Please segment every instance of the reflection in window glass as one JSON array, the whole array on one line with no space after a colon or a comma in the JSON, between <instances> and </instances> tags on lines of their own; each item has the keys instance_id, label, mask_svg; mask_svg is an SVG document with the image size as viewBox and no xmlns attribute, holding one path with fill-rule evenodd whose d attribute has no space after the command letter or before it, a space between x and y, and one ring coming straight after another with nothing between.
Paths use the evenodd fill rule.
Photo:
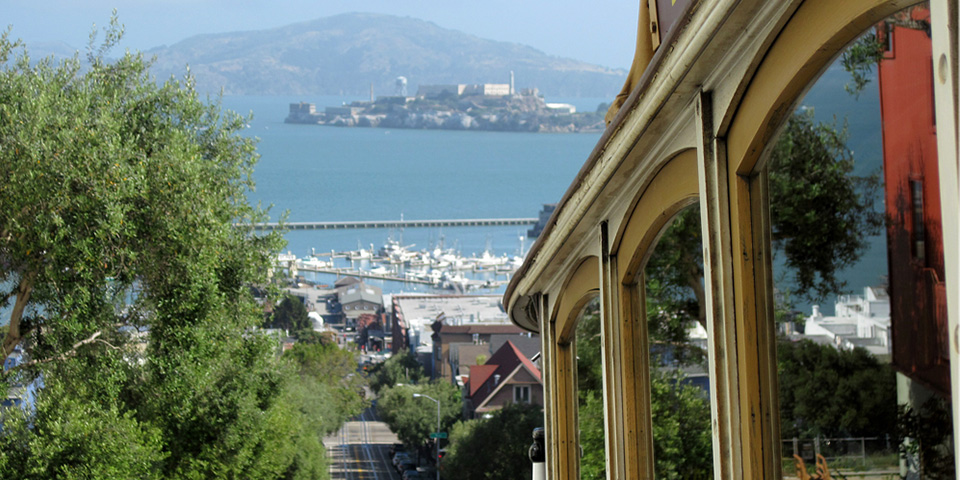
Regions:
<instances>
[{"instance_id":1,"label":"reflection in window glass","mask_svg":"<svg viewBox=\"0 0 960 480\"><path fill-rule=\"evenodd\" d=\"M655 471L657 479L707 479L713 477L712 442L710 403L710 387L707 372L705 295L699 208L691 207L679 213L661 237L646 267L646 306L650 353L651 408L653 426Z\"/></svg>"},{"instance_id":2,"label":"reflection in window glass","mask_svg":"<svg viewBox=\"0 0 960 480\"><path fill-rule=\"evenodd\" d=\"M857 77L832 67L812 86L781 134L770 157L771 209L774 242L783 261L777 263L778 319L782 321L777 348L780 414L784 474L792 476L812 471L819 464L854 475L871 470L898 470L901 465L896 425L911 426L910 438L936 431L908 414L924 411L926 399L938 396L919 383L936 386L935 362L924 352L937 337L935 311L935 280L923 268L940 241L924 229L930 196L926 180L937 168L931 96L929 10L921 5L904 10L865 32L843 55L837 66L863 75L853 96L842 85ZM877 206L886 204L886 239L882 234L882 214ZM943 438L924 438L925 445L944 444ZM908 454L906 467L916 472L918 467ZM873 179L883 166L884 186ZM895 374L891 360L910 375ZM939 474L927 470L930 479Z\"/></svg>"},{"instance_id":3,"label":"reflection in window glass","mask_svg":"<svg viewBox=\"0 0 960 480\"><path fill-rule=\"evenodd\" d=\"M583 453L580 466L581 480L601 480L605 478L605 459L602 381L601 324L599 299L595 298L586 305L577 323L575 342L577 357L578 401L578 414L580 445Z\"/></svg>"}]
</instances>

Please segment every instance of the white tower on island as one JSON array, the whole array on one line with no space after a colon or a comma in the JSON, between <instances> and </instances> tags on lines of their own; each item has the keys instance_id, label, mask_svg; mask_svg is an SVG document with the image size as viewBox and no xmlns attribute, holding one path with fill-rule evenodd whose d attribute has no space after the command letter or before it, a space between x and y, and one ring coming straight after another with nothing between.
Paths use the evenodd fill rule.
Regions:
<instances>
[{"instance_id":1,"label":"white tower on island","mask_svg":"<svg viewBox=\"0 0 960 480\"><path fill-rule=\"evenodd\" d=\"M515 82L514 71L510 71L510 88L509 93L511 96L515 95Z\"/></svg>"}]
</instances>

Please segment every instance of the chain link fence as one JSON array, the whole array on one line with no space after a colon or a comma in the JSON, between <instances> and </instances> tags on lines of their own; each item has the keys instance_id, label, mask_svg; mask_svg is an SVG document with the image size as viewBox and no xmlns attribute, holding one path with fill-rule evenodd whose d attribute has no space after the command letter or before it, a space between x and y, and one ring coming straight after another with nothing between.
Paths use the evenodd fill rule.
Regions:
<instances>
[{"instance_id":1,"label":"chain link fence","mask_svg":"<svg viewBox=\"0 0 960 480\"><path fill-rule=\"evenodd\" d=\"M783 439L782 451L785 457L792 459L792 455L798 455L808 464L815 464L817 454L822 455L831 468L837 468L857 470L897 468L898 454L896 439L888 435L883 437L818 438L808 439L793 438Z\"/></svg>"}]
</instances>

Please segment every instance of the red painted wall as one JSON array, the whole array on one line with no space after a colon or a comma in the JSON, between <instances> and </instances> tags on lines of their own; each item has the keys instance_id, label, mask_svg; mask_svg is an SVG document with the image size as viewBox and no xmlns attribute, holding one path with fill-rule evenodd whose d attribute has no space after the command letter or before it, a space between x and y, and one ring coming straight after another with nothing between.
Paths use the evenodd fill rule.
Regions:
<instances>
[{"instance_id":1,"label":"red painted wall","mask_svg":"<svg viewBox=\"0 0 960 480\"><path fill-rule=\"evenodd\" d=\"M879 64L879 85L882 120L886 211L888 216L888 256L894 365L903 373L944 395L949 393L949 362L944 280L944 268L933 96L932 48L928 31L891 25L879 27L879 37L887 46L885 57ZM910 13L911 20L929 20L929 10L917 8Z\"/></svg>"}]
</instances>

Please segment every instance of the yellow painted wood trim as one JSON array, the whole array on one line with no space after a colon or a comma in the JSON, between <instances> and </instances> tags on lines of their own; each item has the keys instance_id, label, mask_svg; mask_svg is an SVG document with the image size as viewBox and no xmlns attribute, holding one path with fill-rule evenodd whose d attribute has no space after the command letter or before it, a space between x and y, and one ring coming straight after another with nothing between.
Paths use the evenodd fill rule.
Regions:
<instances>
[{"instance_id":1,"label":"yellow painted wood trim","mask_svg":"<svg viewBox=\"0 0 960 480\"><path fill-rule=\"evenodd\" d=\"M792 112L795 102L841 50L845 46L877 22L897 11L917 2L913 0L884 1L880 0L805 0L781 31L752 78L727 135L729 157L735 166L730 172L748 176L755 171L764 149L777 132L779 127Z\"/></svg>"},{"instance_id":2,"label":"yellow painted wood trim","mask_svg":"<svg viewBox=\"0 0 960 480\"><path fill-rule=\"evenodd\" d=\"M559 465L560 469L558 478L564 478L575 479L579 478L579 449L577 404L576 381L577 383L574 345L570 343L556 345L556 359L555 366L557 373L555 394L557 409L557 434L555 438L558 443Z\"/></svg>"},{"instance_id":3,"label":"yellow painted wood trim","mask_svg":"<svg viewBox=\"0 0 960 480\"><path fill-rule=\"evenodd\" d=\"M750 177L737 176L730 181L731 215L731 234L735 250L733 256L734 290L736 367L740 429L742 478L771 478L779 472L780 438L772 438L779 413L773 410L777 403L775 340L772 312L769 308L770 283L769 261L765 258L769 247L763 244L767 226L764 222L765 215L762 211L768 204L764 184L765 177L758 175Z\"/></svg>"},{"instance_id":4,"label":"yellow painted wood trim","mask_svg":"<svg viewBox=\"0 0 960 480\"><path fill-rule=\"evenodd\" d=\"M620 342L620 299L621 293L617 270L617 258L610 253L611 238L607 222L600 224L599 240L601 247L601 319L604 417L605 433L605 440L606 480L618 480L627 478L625 472L624 429L622 392L621 388L623 376Z\"/></svg>"},{"instance_id":5,"label":"yellow painted wood trim","mask_svg":"<svg viewBox=\"0 0 960 480\"><path fill-rule=\"evenodd\" d=\"M645 480L655 479L654 462L654 453L650 383L649 340L645 305L646 301L643 278L641 274L636 283L622 286L621 299L622 304L621 323L621 359L624 377L622 387L624 434L625 466L626 478Z\"/></svg>"},{"instance_id":6,"label":"yellow painted wood trim","mask_svg":"<svg viewBox=\"0 0 960 480\"><path fill-rule=\"evenodd\" d=\"M697 111L701 127L697 130L700 179L701 227L704 252L704 279L705 283L708 339L708 360L711 383L711 400L714 468L717 478L728 479L741 478L741 445L739 432L740 418L738 391L737 358L734 295L735 285L732 266L733 244L730 228L730 206L725 143L714 136L713 113L713 99L710 92L700 92Z\"/></svg>"},{"instance_id":7,"label":"yellow painted wood trim","mask_svg":"<svg viewBox=\"0 0 960 480\"><path fill-rule=\"evenodd\" d=\"M697 159L697 150L689 149L676 155L664 165L640 195L623 227L617 254L618 268L620 273L619 284L629 284L635 282L644 264L663 227L682 209L696 202L699 190Z\"/></svg>"},{"instance_id":8,"label":"yellow painted wood trim","mask_svg":"<svg viewBox=\"0 0 960 480\"><path fill-rule=\"evenodd\" d=\"M600 283L600 272L599 259L593 255L584 259L568 278L559 296L559 300L556 304L554 316L556 320L558 336L557 341L562 344L572 342L574 335L576 323L579 318L581 311L591 299L599 295Z\"/></svg>"}]
</instances>

